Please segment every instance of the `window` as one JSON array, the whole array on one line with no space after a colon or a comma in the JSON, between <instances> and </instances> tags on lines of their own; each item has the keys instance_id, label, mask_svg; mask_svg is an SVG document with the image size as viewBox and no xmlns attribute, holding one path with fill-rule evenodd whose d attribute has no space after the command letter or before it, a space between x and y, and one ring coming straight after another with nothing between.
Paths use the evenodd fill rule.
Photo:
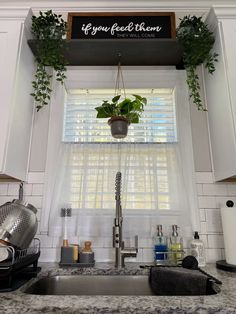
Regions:
<instances>
[{"instance_id":1,"label":"window","mask_svg":"<svg viewBox=\"0 0 236 314\"><path fill-rule=\"evenodd\" d=\"M139 94L144 92L149 101L150 107L144 111L143 121L137 127L133 125L129 131L129 137L125 143L121 140L113 140L106 120L95 118L96 112L93 108L102 100L110 94L112 98L113 85L116 69L87 67L79 70L68 71L67 94L58 83L58 89L51 105L49 136L46 175L46 196L43 207L47 209L42 212L41 223L41 231L56 235L61 233L56 231L61 223L60 216L60 208L66 203L71 202L75 216L77 212L81 218L85 215L109 215L114 218L115 202L115 176L117 171L122 171L122 203L125 215L153 215L158 218L158 223L169 225L174 222L181 227L190 225L190 218L196 222L194 227L199 230L197 211L197 203L193 179L194 171L191 141L191 131L185 71L167 70L162 70L151 67L147 69L134 68L123 71L127 89ZM93 119L96 124L95 133L91 124ZM67 106L63 106L65 94Z\"/></svg>"},{"instance_id":2,"label":"window","mask_svg":"<svg viewBox=\"0 0 236 314\"><path fill-rule=\"evenodd\" d=\"M66 152L68 167L70 168L68 181L71 187L68 202L76 209L87 209L108 210L114 207L114 196L115 176L117 171L121 171L123 176L123 208L129 210L143 210L147 211L154 210L178 210L178 181L181 174L176 156L177 142L175 103L175 94L174 89L146 90L128 90L128 94L139 94L146 97L148 102L139 124L132 124L129 128L129 134L125 140L120 141L112 138L106 119L97 119L95 107L99 105L103 99L112 99L114 90L72 90L67 93L65 106L63 139L65 143L69 143ZM73 145L70 143L78 143Z\"/></svg>"},{"instance_id":3,"label":"window","mask_svg":"<svg viewBox=\"0 0 236 314\"><path fill-rule=\"evenodd\" d=\"M87 143L106 142L118 142L110 134L110 128L107 123L107 119L97 119L95 107L101 105L102 101L106 99L112 99L114 96L114 90L104 90L79 89L75 90L69 90L66 95L63 140L66 142L83 142ZM174 89L139 89L137 90L126 90L127 97L132 97L132 94L139 94L144 97L146 97L148 101L139 123L130 125L128 136L121 142L156 143L177 142L175 107L175 96Z\"/></svg>"}]
</instances>

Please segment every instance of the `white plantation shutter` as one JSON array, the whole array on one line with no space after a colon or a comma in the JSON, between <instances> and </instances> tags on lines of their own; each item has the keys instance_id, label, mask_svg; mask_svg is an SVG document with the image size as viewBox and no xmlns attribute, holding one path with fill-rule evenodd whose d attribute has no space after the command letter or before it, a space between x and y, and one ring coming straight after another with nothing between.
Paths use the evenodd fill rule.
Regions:
<instances>
[{"instance_id":1,"label":"white plantation shutter","mask_svg":"<svg viewBox=\"0 0 236 314\"><path fill-rule=\"evenodd\" d=\"M118 142L110 134L110 128L107 123L108 119L100 119L96 118L97 110L96 112L95 107L100 106L103 100L111 100L114 96L114 90L108 90L104 92L101 90L81 90L76 93L68 92L65 107L65 115L64 126L63 141L68 142L96 143L103 142ZM176 129L175 100L174 89L152 90L127 90L127 95L132 98L131 94L139 94L143 97L147 97L147 104L140 120L140 123L130 125L128 135L122 142L154 143L158 142L162 143L173 142L177 142Z\"/></svg>"}]
</instances>

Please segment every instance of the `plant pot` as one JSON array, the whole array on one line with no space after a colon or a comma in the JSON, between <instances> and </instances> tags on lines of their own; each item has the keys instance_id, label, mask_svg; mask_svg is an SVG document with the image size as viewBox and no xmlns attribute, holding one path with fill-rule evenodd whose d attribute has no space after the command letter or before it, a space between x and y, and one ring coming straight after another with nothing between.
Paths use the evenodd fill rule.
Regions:
<instances>
[{"instance_id":1,"label":"plant pot","mask_svg":"<svg viewBox=\"0 0 236 314\"><path fill-rule=\"evenodd\" d=\"M124 138L127 136L129 123L128 119L124 118L126 117L115 116L117 117L113 117L108 120L108 124L110 125L111 129L111 133L113 137L119 139Z\"/></svg>"}]
</instances>

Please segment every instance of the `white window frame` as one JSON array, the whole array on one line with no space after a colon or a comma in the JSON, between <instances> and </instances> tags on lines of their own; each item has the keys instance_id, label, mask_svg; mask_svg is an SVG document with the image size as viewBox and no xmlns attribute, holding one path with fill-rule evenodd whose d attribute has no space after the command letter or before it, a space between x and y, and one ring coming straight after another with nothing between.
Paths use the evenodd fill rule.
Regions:
<instances>
[{"instance_id":1,"label":"white window frame","mask_svg":"<svg viewBox=\"0 0 236 314\"><path fill-rule=\"evenodd\" d=\"M186 70L177 70L172 67L137 67L139 66L131 67L127 66L122 68L126 88L132 89L145 88L176 88L176 104L177 134L182 162L184 166L183 173L187 188L186 195L188 199L189 208L192 220L192 226L194 230L199 230L200 226L200 222L197 199L192 142L189 99L186 81ZM62 138L64 109L64 101L65 89L80 88L98 88L113 89L115 86L115 82L117 71L117 67L109 66L83 66L79 67L68 67L67 75L67 79L64 87L53 78L53 88L54 92L50 104L50 112L48 138L48 145L46 161L45 178L43 206L41 215L40 228L40 233L48 233L48 228L50 207L53 187L53 173L55 173L55 162Z\"/></svg>"}]
</instances>

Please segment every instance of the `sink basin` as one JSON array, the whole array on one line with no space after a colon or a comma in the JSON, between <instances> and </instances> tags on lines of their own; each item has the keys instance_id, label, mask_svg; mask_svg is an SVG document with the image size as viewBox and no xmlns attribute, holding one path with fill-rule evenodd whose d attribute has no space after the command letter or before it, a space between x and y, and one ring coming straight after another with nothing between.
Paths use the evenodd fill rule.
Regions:
<instances>
[{"instance_id":1,"label":"sink basin","mask_svg":"<svg viewBox=\"0 0 236 314\"><path fill-rule=\"evenodd\" d=\"M142 275L82 275L76 276L61 276L49 277L43 278L39 280L26 289L25 293L31 294L44 295L124 295L138 295L142 296L147 295L154 295L150 288L148 280L148 276Z\"/></svg>"},{"instance_id":2,"label":"sink basin","mask_svg":"<svg viewBox=\"0 0 236 314\"><path fill-rule=\"evenodd\" d=\"M68 276L64 275L62 276L58 276L48 277L40 279L27 288L24 292L28 294L41 295L112 295L117 295L127 296L131 295L146 296L150 296L155 295L151 289L149 283L149 279L147 275L80 275ZM220 292L220 289L215 285L210 285L205 295L211 295ZM173 288L173 295L177 295L174 290Z\"/></svg>"}]
</instances>

